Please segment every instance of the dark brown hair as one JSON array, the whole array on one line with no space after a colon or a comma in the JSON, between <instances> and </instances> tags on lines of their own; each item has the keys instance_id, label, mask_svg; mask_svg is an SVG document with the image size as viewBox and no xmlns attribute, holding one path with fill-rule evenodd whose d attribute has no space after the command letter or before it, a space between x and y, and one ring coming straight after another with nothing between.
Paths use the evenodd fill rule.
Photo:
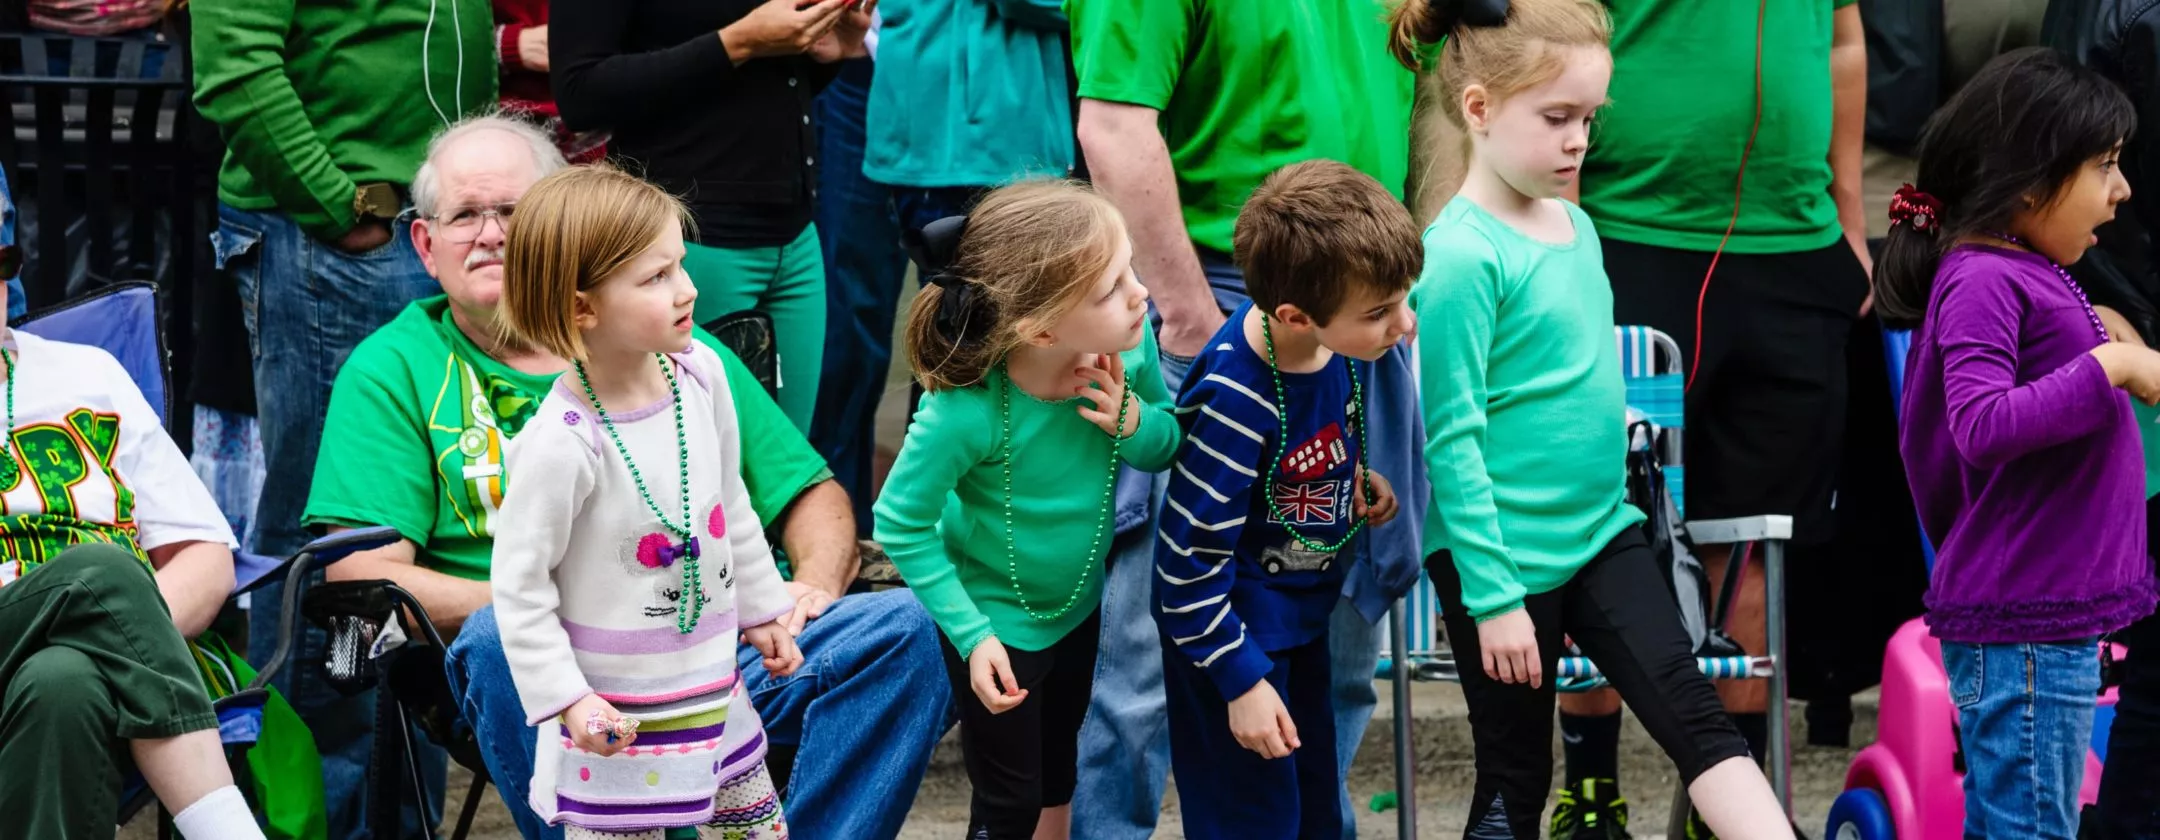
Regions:
<instances>
[{"instance_id":1,"label":"dark brown hair","mask_svg":"<svg viewBox=\"0 0 2160 840\"><path fill-rule=\"evenodd\" d=\"M1387 295L1409 289L1420 271L1422 255L1420 232L1404 204L1373 178L1340 161L1313 160L1288 165L1269 175L1246 202L1238 216L1233 237L1235 257L1252 300L1266 313L1285 303L1297 306L1322 326L1330 322L1356 287Z\"/></svg>"}]
</instances>

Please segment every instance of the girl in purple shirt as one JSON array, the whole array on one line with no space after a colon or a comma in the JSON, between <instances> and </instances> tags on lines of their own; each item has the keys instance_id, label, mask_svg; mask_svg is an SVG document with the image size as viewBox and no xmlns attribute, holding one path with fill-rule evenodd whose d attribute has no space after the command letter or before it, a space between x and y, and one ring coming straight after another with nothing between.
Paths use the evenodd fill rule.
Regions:
<instances>
[{"instance_id":1,"label":"girl in purple shirt","mask_svg":"<svg viewBox=\"0 0 2160 840\"><path fill-rule=\"evenodd\" d=\"M1918 322L1906 375L1899 441L1921 517L1938 550L1926 599L1928 626L1940 640L1967 761L1965 836L2071 839L2077 831L2077 799L2100 681L2096 639L2153 611L2153 566L2146 560L2142 445L2125 391L2148 402L2160 401L2160 352L2110 340L2106 328L2064 265L2076 262L2130 191L2116 165L2123 140L2135 126L2130 102L2112 83L2047 49L2008 53L1992 62L1931 121L1920 143L1918 183L1901 189L1890 206L1893 225L1875 276L1878 305L1887 321Z\"/></svg>"}]
</instances>

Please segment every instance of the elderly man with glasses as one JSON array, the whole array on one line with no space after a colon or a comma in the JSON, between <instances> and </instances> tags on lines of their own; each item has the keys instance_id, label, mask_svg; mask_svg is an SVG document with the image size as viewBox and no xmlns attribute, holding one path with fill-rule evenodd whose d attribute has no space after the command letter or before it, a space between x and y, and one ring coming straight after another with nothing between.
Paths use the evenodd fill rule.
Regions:
<instances>
[{"instance_id":1,"label":"elderly man with glasses","mask_svg":"<svg viewBox=\"0 0 2160 840\"><path fill-rule=\"evenodd\" d=\"M405 539L386 549L349 558L330 570L331 579L392 580L416 596L445 635L456 634L446 658L452 692L524 836L559 837L559 829L543 825L526 804L536 730L527 724L502 652L487 585L497 509L506 487L502 449L531 417L568 362L503 338L495 316L503 285L502 252L518 199L535 181L564 165L549 139L535 127L496 116L460 122L435 140L414 184L412 240L445 294L417 301L354 351L337 378L305 516L308 525L331 530L379 525L395 527ZM697 334L725 360L745 444L743 476L756 511L787 558L797 608L790 620L807 665L788 679L769 678L762 667L745 667L743 690L761 716L776 755L796 754L787 795L792 835L798 838L891 838L897 834L945 723L947 695L934 627L910 591L846 595L860 564L851 507L831 471L748 370L709 334ZM745 664L755 666L760 654L744 645Z\"/></svg>"}]
</instances>

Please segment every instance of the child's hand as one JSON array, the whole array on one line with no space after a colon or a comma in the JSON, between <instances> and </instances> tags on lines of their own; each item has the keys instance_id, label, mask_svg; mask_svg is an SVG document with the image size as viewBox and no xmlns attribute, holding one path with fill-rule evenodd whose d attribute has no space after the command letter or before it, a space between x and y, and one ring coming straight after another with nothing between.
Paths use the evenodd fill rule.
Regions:
<instances>
[{"instance_id":1,"label":"child's hand","mask_svg":"<svg viewBox=\"0 0 2160 840\"><path fill-rule=\"evenodd\" d=\"M1484 672L1490 677L1503 683L1527 683L1534 689L1542 686L1541 661L1533 622L1526 609L1520 608L1478 624L1478 643L1481 648Z\"/></svg>"},{"instance_id":2,"label":"child's hand","mask_svg":"<svg viewBox=\"0 0 2160 840\"><path fill-rule=\"evenodd\" d=\"M1228 714L1230 727L1238 743L1267 759L1284 758L1301 746L1294 723L1274 687L1262 679L1252 688L1229 704Z\"/></svg>"},{"instance_id":3,"label":"child's hand","mask_svg":"<svg viewBox=\"0 0 2160 840\"><path fill-rule=\"evenodd\" d=\"M747 641L763 655L763 663L768 672L775 677L790 676L803 663L804 659L794 640L794 636L781 621L773 621L745 629L743 633Z\"/></svg>"},{"instance_id":4,"label":"child's hand","mask_svg":"<svg viewBox=\"0 0 2160 840\"><path fill-rule=\"evenodd\" d=\"M613 706L597 694L589 694L562 713L561 719L571 734L573 742L581 749L604 757L613 755L635 742L637 736L634 731L611 740L612 731L624 718ZM589 731L587 722L596 713L610 725L610 731L595 732Z\"/></svg>"},{"instance_id":5,"label":"child's hand","mask_svg":"<svg viewBox=\"0 0 2160 840\"><path fill-rule=\"evenodd\" d=\"M1093 366L1076 368L1074 373L1098 387L1080 386L1076 395L1086 399L1092 405L1082 404L1077 410L1081 417L1096 425L1108 434L1120 438L1127 438L1137 431L1141 413L1132 406L1126 406L1123 428L1120 428L1120 408L1125 396L1125 367L1120 354L1101 354Z\"/></svg>"},{"instance_id":6,"label":"child's hand","mask_svg":"<svg viewBox=\"0 0 2160 840\"><path fill-rule=\"evenodd\" d=\"M1007 651L994 636L985 638L969 654L970 685L980 702L994 715L1003 713L1017 707L1027 697L1027 690L1017 687Z\"/></svg>"},{"instance_id":7,"label":"child's hand","mask_svg":"<svg viewBox=\"0 0 2160 840\"><path fill-rule=\"evenodd\" d=\"M2160 353L2140 344L2110 342L2092 350L2090 354L2099 360L2111 383L2147 405L2160 405Z\"/></svg>"},{"instance_id":8,"label":"child's hand","mask_svg":"<svg viewBox=\"0 0 2160 840\"><path fill-rule=\"evenodd\" d=\"M1371 485L1372 495L1369 502L1365 491L1365 482L1360 482L1354 493L1354 516L1366 516L1370 524L1375 526L1384 525L1393 519L1399 512L1399 502L1389 482L1377 471L1366 469L1364 475Z\"/></svg>"}]
</instances>

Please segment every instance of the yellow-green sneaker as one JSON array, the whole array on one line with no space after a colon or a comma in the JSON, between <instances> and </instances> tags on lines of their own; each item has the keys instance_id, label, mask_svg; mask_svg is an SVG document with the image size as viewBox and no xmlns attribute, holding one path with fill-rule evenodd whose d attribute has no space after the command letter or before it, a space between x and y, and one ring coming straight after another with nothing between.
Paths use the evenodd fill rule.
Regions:
<instances>
[{"instance_id":1,"label":"yellow-green sneaker","mask_svg":"<svg viewBox=\"0 0 2160 840\"><path fill-rule=\"evenodd\" d=\"M1631 836L1627 833L1628 807L1625 799L1619 795L1617 783L1610 779L1585 779L1579 785L1561 789L1550 826L1550 836L1556 840L1625 840Z\"/></svg>"}]
</instances>

